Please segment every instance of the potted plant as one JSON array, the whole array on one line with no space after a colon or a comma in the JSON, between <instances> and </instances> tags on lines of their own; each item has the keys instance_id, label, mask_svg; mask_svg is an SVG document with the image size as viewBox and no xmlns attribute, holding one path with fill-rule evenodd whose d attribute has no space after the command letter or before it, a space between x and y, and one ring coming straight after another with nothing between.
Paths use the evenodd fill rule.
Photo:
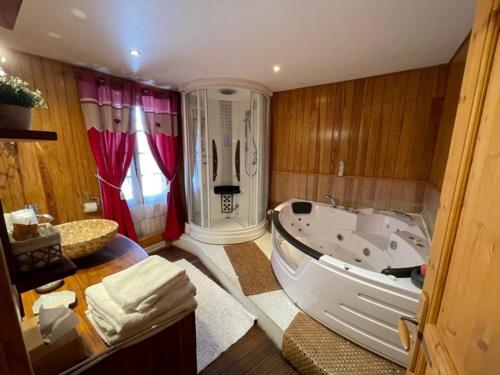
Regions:
<instances>
[{"instance_id":1,"label":"potted plant","mask_svg":"<svg viewBox=\"0 0 500 375\"><path fill-rule=\"evenodd\" d=\"M8 77L0 77L0 128L27 130L31 129L31 108L46 108L45 101L39 90L32 91L28 87L28 83L17 77L12 76Z\"/></svg>"}]
</instances>

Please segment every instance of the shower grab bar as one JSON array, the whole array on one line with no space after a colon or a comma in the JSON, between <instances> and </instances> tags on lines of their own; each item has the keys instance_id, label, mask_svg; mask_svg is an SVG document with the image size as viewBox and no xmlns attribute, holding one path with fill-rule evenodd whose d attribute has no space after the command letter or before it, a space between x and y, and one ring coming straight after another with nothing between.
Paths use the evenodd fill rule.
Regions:
<instances>
[{"instance_id":1,"label":"shower grab bar","mask_svg":"<svg viewBox=\"0 0 500 375\"><path fill-rule=\"evenodd\" d=\"M252 136L251 127L251 111L248 109L245 113L244 124L245 122L245 171L248 176L251 177L255 176L257 173L257 167L254 172L248 171L250 170L249 161L249 153L251 152L252 146L255 151L252 153L251 166L256 166L257 162L257 148L255 140ZM251 138L249 143L249 133ZM250 147L249 145L250 142Z\"/></svg>"},{"instance_id":2,"label":"shower grab bar","mask_svg":"<svg viewBox=\"0 0 500 375\"><path fill-rule=\"evenodd\" d=\"M238 182L240 182L240 140L238 140L236 145L235 154L235 171L236 177Z\"/></svg>"},{"instance_id":3,"label":"shower grab bar","mask_svg":"<svg viewBox=\"0 0 500 375\"><path fill-rule=\"evenodd\" d=\"M218 163L217 148L216 143L214 139L212 139L212 158L213 168L212 175L213 181L216 181L218 168Z\"/></svg>"}]
</instances>

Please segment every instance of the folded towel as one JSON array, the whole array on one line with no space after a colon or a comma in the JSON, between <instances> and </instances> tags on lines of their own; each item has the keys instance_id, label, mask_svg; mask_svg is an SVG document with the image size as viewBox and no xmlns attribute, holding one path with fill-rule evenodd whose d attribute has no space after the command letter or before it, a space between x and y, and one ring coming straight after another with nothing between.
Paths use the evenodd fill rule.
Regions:
<instances>
[{"instance_id":1,"label":"folded towel","mask_svg":"<svg viewBox=\"0 0 500 375\"><path fill-rule=\"evenodd\" d=\"M182 317L195 310L197 306L197 303L194 297L190 297L174 308L158 316L153 321L146 321L142 324L121 332L120 334L107 334L96 319L91 310L87 310L86 313L87 317L101 338L105 341L107 345L113 345L134 335L141 333L150 329L157 325L169 322L173 322Z\"/></svg>"},{"instance_id":2,"label":"folded towel","mask_svg":"<svg viewBox=\"0 0 500 375\"><path fill-rule=\"evenodd\" d=\"M160 298L151 308L144 312L133 311L129 312L124 311L111 297L102 283L93 285L87 288L85 292L87 302L92 313L104 332L108 334L118 334L137 325L141 325L145 321L151 320L182 303L196 294L196 289L186 276L183 283L169 293Z\"/></svg>"},{"instance_id":3,"label":"folded towel","mask_svg":"<svg viewBox=\"0 0 500 375\"><path fill-rule=\"evenodd\" d=\"M104 278L102 283L111 297L126 311L133 310L141 312L146 311L158 301L161 297L177 287L186 277L184 270L172 263L159 256L153 255L127 269Z\"/></svg>"}]
</instances>

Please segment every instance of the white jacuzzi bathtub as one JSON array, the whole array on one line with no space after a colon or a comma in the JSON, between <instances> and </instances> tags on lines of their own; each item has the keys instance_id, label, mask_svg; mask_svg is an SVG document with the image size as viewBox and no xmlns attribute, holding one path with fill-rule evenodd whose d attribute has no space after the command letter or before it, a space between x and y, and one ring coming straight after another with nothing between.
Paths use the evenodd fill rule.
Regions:
<instances>
[{"instance_id":1,"label":"white jacuzzi bathtub","mask_svg":"<svg viewBox=\"0 0 500 375\"><path fill-rule=\"evenodd\" d=\"M277 207L273 214L272 244L273 248L271 260L273 269L281 285L290 298L305 312L337 333L368 349L402 365L406 365L408 356L400 343L397 325L399 318L404 315L414 316L421 290L413 285L409 277L398 277L381 273L381 271L397 274L403 272L403 268L418 266L426 262L430 242L422 230L423 225L419 217L406 217L400 214L376 211L372 209L346 210L319 203L291 200Z\"/></svg>"}]
</instances>

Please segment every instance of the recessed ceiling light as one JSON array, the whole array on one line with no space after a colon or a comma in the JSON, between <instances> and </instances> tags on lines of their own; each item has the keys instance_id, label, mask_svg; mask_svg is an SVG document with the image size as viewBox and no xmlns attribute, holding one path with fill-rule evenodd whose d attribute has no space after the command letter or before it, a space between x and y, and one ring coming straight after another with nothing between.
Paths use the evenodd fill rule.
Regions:
<instances>
[{"instance_id":1,"label":"recessed ceiling light","mask_svg":"<svg viewBox=\"0 0 500 375\"><path fill-rule=\"evenodd\" d=\"M7 60L5 56L1 56L0 58L0 62L2 63L6 63Z\"/></svg>"},{"instance_id":2,"label":"recessed ceiling light","mask_svg":"<svg viewBox=\"0 0 500 375\"><path fill-rule=\"evenodd\" d=\"M130 49L129 52L130 55L136 57L140 56L140 54L141 54L139 50L135 49Z\"/></svg>"},{"instance_id":3,"label":"recessed ceiling light","mask_svg":"<svg viewBox=\"0 0 500 375\"><path fill-rule=\"evenodd\" d=\"M56 39L62 39L62 36L60 34L53 32L48 32L47 34L51 37L55 38Z\"/></svg>"},{"instance_id":4,"label":"recessed ceiling light","mask_svg":"<svg viewBox=\"0 0 500 375\"><path fill-rule=\"evenodd\" d=\"M280 65L274 65L273 68L274 73L278 73L281 69Z\"/></svg>"},{"instance_id":5,"label":"recessed ceiling light","mask_svg":"<svg viewBox=\"0 0 500 375\"><path fill-rule=\"evenodd\" d=\"M71 14L77 18L84 20L88 18L87 14L83 11L80 9L76 8L72 8L71 10Z\"/></svg>"}]
</instances>

